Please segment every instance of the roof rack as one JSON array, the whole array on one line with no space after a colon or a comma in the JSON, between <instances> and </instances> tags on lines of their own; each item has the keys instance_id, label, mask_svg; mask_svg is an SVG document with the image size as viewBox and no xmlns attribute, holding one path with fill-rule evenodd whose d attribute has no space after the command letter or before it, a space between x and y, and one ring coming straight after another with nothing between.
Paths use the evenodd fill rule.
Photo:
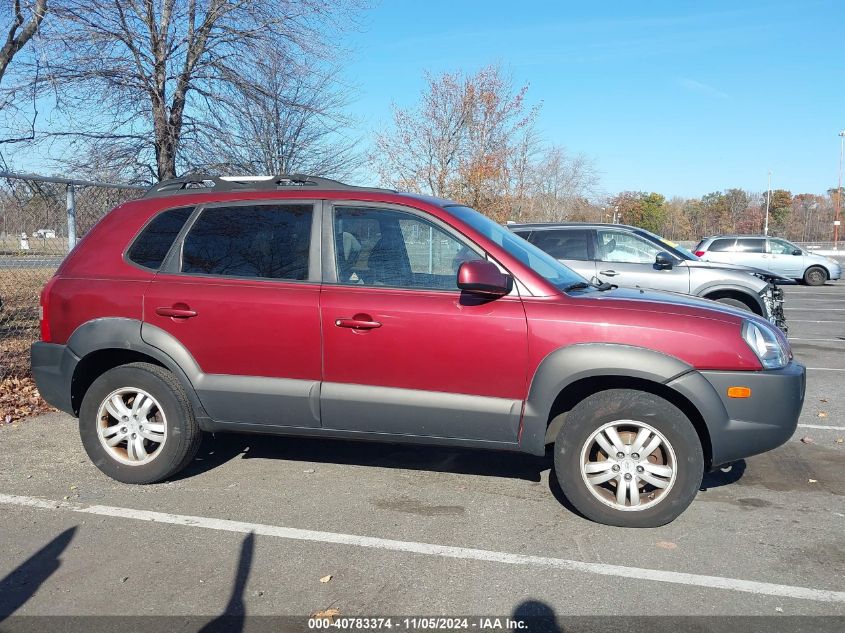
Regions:
<instances>
[{"instance_id":1,"label":"roof rack","mask_svg":"<svg viewBox=\"0 0 845 633\"><path fill-rule=\"evenodd\" d=\"M394 190L354 186L330 179L299 174L268 176L215 176L200 174L192 174L181 177L162 181L150 187L142 198L152 198L177 194L187 194L211 192L264 191L285 190L298 187L325 190L347 190L381 192L394 192Z\"/></svg>"}]
</instances>

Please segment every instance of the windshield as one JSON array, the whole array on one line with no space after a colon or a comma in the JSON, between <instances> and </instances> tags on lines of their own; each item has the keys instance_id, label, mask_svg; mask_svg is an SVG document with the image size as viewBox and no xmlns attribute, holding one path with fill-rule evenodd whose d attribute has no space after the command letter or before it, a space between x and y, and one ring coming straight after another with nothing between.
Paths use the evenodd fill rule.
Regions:
<instances>
[{"instance_id":1,"label":"windshield","mask_svg":"<svg viewBox=\"0 0 845 633\"><path fill-rule=\"evenodd\" d=\"M565 290L576 284L587 284L586 280L577 273L562 264L552 257L475 210L465 206L449 206L448 210L461 220L500 246L512 256L533 270L560 290Z\"/></svg>"},{"instance_id":2,"label":"windshield","mask_svg":"<svg viewBox=\"0 0 845 633\"><path fill-rule=\"evenodd\" d=\"M670 252L677 255L683 259L697 261L701 260L694 253L679 244L676 243L644 229L637 229L659 243L668 247Z\"/></svg>"}]
</instances>

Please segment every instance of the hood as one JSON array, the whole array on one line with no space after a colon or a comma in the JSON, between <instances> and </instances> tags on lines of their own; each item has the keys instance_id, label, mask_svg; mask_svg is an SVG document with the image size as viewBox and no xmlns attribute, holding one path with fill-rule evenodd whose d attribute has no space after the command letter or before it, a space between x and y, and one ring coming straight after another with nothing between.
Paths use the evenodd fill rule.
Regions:
<instances>
[{"instance_id":1,"label":"hood","mask_svg":"<svg viewBox=\"0 0 845 633\"><path fill-rule=\"evenodd\" d=\"M752 274L772 283L794 283L793 281L779 275L763 269L735 264L724 263L700 260L685 260L685 265L691 268L697 268L714 269Z\"/></svg>"},{"instance_id":2,"label":"hood","mask_svg":"<svg viewBox=\"0 0 845 633\"><path fill-rule=\"evenodd\" d=\"M750 312L705 299L685 294L654 290L619 288L592 294L590 298L597 298L601 300L620 300L637 302L642 304L635 307L639 309L664 313L675 313L689 315L689 308L706 311L701 317L725 321L734 322L736 318L761 320Z\"/></svg>"}]
</instances>

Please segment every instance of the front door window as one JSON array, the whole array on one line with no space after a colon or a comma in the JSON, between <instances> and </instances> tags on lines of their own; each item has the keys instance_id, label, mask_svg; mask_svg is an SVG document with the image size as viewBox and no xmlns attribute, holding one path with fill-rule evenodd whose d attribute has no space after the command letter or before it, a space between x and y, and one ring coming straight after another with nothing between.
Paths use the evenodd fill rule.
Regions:
<instances>
[{"instance_id":1,"label":"front door window","mask_svg":"<svg viewBox=\"0 0 845 633\"><path fill-rule=\"evenodd\" d=\"M601 229L597 231L598 237L598 257L601 261L610 262L645 264L654 264L656 255L661 250L650 242L630 233L622 231Z\"/></svg>"},{"instance_id":2,"label":"front door window","mask_svg":"<svg viewBox=\"0 0 845 633\"><path fill-rule=\"evenodd\" d=\"M477 253L434 224L414 215L392 210L340 207L335 209L335 242L336 266L338 282L345 285L379 286L412 289L457 290L457 272L462 262L481 258Z\"/></svg>"}]
</instances>

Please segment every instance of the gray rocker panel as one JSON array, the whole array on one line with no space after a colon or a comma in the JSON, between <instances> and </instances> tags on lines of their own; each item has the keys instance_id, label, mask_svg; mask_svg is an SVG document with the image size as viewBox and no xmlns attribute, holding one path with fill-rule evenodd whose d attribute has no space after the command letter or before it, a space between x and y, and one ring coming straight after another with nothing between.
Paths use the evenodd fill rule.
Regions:
<instances>
[{"instance_id":1,"label":"gray rocker panel","mask_svg":"<svg viewBox=\"0 0 845 633\"><path fill-rule=\"evenodd\" d=\"M522 402L518 400L439 392L327 382L321 386L321 414L324 428L335 430L476 440L494 442L517 443Z\"/></svg>"}]
</instances>

